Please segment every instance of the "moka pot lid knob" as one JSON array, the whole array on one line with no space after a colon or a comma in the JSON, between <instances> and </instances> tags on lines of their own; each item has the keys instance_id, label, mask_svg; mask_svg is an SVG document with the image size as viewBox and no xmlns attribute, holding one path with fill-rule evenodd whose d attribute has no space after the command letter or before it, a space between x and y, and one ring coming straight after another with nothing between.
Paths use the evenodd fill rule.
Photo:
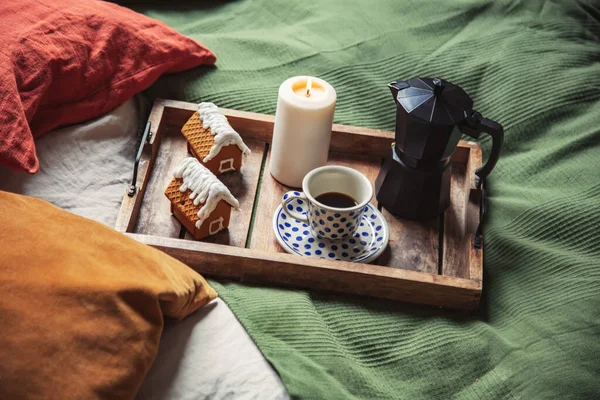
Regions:
<instances>
[{"instance_id":1,"label":"moka pot lid knob","mask_svg":"<svg viewBox=\"0 0 600 400\"><path fill-rule=\"evenodd\" d=\"M425 122L437 125L446 125L450 126L455 125L463 121L465 117L465 111L468 113L472 110L473 102L470 96L459 86L440 78L422 78L418 77L405 81L397 81L393 82L388 85L392 91L397 107L402 107L403 110L412 117L417 118Z\"/></svg>"}]
</instances>

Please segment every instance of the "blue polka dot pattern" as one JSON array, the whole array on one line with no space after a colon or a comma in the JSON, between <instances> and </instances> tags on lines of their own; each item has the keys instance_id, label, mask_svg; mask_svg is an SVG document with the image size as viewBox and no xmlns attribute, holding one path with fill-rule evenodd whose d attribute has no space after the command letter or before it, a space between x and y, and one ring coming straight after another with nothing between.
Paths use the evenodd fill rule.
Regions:
<instances>
[{"instance_id":1,"label":"blue polka dot pattern","mask_svg":"<svg viewBox=\"0 0 600 400\"><path fill-rule=\"evenodd\" d=\"M316 208L313 204L305 200L300 203L297 199L293 199L288 202L293 205L294 210L306 214L310 222L308 225L312 230L313 235L321 239L331 239L346 238L352 235L359 227L363 215L370 216L377 211L373 208L365 207L371 211L365 214L364 208L357 211L343 212L333 212L320 207ZM292 191L286 194L291 195Z\"/></svg>"},{"instance_id":2,"label":"blue polka dot pattern","mask_svg":"<svg viewBox=\"0 0 600 400\"><path fill-rule=\"evenodd\" d=\"M274 216L273 229L280 244L286 251L303 256L314 257L355 262L370 262L376 259L386 247L389 235L387 225L378 211L369 204L365 213L363 208L354 214L355 219L347 213L330 213L326 210L312 209L308 201L298 204L295 198L287 202L293 206L295 212L298 206L303 210L298 213L316 216L317 212L321 216L307 224L295 218L291 218L289 214L280 207ZM325 236L332 238L340 238L337 240L328 240ZM342 224L342 218L347 219ZM374 214L376 219L371 219ZM339 218L334 215L339 214Z\"/></svg>"},{"instance_id":3,"label":"blue polka dot pattern","mask_svg":"<svg viewBox=\"0 0 600 400\"><path fill-rule=\"evenodd\" d=\"M303 215L302 214L306 215L308 210L306 206L307 202L303 197L305 196L299 192L295 191L286 193L282 196L282 201L287 209L291 212L298 213L289 215L282 216L282 220L291 217L295 220L298 216L297 214ZM296 196L303 196L301 198ZM299 223L303 223L300 220ZM308 225L305 226L308 227Z\"/></svg>"}]
</instances>

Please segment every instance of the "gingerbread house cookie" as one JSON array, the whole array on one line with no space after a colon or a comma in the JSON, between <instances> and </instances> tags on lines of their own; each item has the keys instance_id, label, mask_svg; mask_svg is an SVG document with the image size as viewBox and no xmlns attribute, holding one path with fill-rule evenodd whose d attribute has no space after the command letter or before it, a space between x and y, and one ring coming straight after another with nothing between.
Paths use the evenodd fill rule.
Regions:
<instances>
[{"instance_id":1,"label":"gingerbread house cookie","mask_svg":"<svg viewBox=\"0 0 600 400\"><path fill-rule=\"evenodd\" d=\"M199 104L198 111L194 113L182 128L182 132L188 143L188 150L212 172L216 175L226 172L240 170L242 163L242 156L250 154L250 149L246 146L238 133L231 127L226 118L214 103L204 102Z\"/></svg>"},{"instance_id":2,"label":"gingerbread house cookie","mask_svg":"<svg viewBox=\"0 0 600 400\"><path fill-rule=\"evenodd\" d=\"M171 203L171 212L186 228L196 239L201 239L207 236L215 234L229 226L231 208L239 210L239 203L229 190L216 176L192 156L183 160L174 172L174 178L167 187L165 194Z\"/></svg>"}]
</instances>

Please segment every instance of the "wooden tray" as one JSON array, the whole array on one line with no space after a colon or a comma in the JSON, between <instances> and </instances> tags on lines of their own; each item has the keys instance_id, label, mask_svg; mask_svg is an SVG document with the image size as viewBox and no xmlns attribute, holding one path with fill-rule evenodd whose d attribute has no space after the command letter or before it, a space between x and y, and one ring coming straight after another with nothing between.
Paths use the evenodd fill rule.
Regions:
<instances>
[{"instance_id":1,"label":"wooden tray","mask_svg":"<svg viewBox=\"0 0 600 400\"><path fill-rule=\"evenodd\" d=\"M283 193L290 189L275 181L269 174L269 148L274 120L273 116L223 109L232 127L238 131L253 153L243 161L242 173L227 174L219 176L241 203L242 212L233 212L229 229L201 242L195 241L170 213L169 200L162 194L172 177L172 171L181 160L188 156L186 142L179 130L197 108L196 104L167 100L156 100L150 114L151 136L144 147L138 171L137 189L132 198L125 193L116 225L116 229L143 243L153 246L182 261L206 276L275 285L368 296L472 311L477 308L482 288L482 250L473 248L473 237L479 222L480 191L474 187L474 172L481 164L481 150L477 144L461 141L452 158L451 204L443 216L429 221L412 221L393 218L387 211L382 210L390 228L389 248L372 264L360 264L288 255L278 244L272 232L272 217ZM360 171L374 182L382 161L393 140L392 132L334 124L331 141L329 163L349 166Z\"/></svg>"}]
</instances>

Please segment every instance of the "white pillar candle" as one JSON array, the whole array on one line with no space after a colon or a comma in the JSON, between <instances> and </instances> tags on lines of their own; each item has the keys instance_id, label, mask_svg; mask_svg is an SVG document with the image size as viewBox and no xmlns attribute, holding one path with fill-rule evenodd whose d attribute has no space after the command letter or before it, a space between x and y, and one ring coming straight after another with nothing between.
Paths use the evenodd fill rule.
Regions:
<instances>
[{"instance_id":1,"label":"white pillar candle","mask_svg":"<svg viewBox=\"0 0 600 400\"><path fill-rule=\"evenodd\" d=\"M270 172L275 179L285 185L293 187L301 187L304 176L310 171L327 163L336 98L336 91L330 84L319 78L304 76L299 76L288 79L280 86L270 155Z\"/></svg>"}]
</instances>

